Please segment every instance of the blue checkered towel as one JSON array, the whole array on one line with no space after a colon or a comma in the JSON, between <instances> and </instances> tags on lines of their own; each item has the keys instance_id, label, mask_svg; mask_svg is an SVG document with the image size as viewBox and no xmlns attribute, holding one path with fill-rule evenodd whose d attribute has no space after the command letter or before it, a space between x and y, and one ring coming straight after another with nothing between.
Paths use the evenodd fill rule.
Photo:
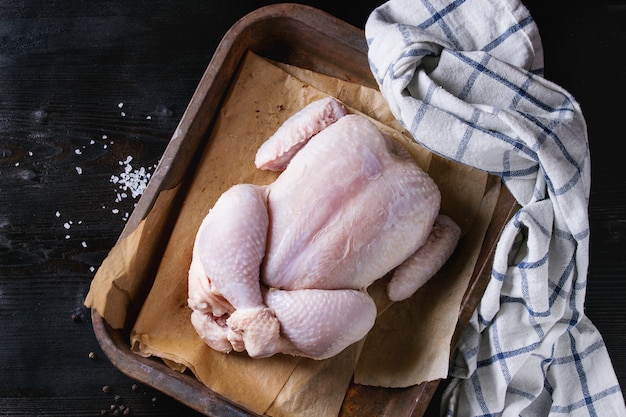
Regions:
<instances>
[{"instance_id":1,"label":"blue checkered towel","mask_svg":"<svg viewBox=\"0 0 626 417\"><path fill-rule=\"evenodd\" d=\"M542 77L543 52L537 27L526 8L517 0L389 0L371 13L365 26L371 69L394 114L421 144L441 155L500 176L522 207L507 225L497 247L490 283L454 356L450 371L452 381L444 394L442 414L448 416L626 416L623 396L601 335L585 315L583 306L587 279L589 232L587 209L590 185L590 161L585 122L578 104L567 91Z\"/></svg>"}]
</instances>

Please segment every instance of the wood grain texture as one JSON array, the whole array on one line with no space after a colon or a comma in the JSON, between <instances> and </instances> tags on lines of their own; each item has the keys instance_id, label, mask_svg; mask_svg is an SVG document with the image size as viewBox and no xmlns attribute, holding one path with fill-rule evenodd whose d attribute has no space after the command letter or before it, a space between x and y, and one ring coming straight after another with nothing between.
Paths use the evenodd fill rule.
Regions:
<instances>
[{"instance_id":1,"label":"wood grain texture","mask_svg":"<svg viewBox=\"0 0 626 417\"><path fill-rule=\"evenodd\" d=\"M130 156L133 169L153 167L159 160L222 36L236 20L257 7L274 2L245 0L233 2L210 0L168 1L121 1L0 0L0 329L0 416L91 416L120 403L130 407L134 416L197 416L195 412L148 387L132 388L134 381L121 373L104 356L92 332L89 313L81 306L94 273L118 237L136 201L131 195L116 201L119 190L110 178L123 172L123 162ZM591 226L591 254L586 311L605 339L623 390L626 385L626 214L626 183L620 151L622 110L606 97L624 98L626 73L621 57L626 46L626 4L618 1L587 1L560 7L552 3L531 0L525 1L538 23L544 44L547 78L565 87L578 99L587 120L592 158L592 187L589 211ZM361 28L372 8L380 2L364 1L346 11L338 1L304 1ZM436 415L436 406L431 406L427 415Z\"/></svg>"}]
</instances>

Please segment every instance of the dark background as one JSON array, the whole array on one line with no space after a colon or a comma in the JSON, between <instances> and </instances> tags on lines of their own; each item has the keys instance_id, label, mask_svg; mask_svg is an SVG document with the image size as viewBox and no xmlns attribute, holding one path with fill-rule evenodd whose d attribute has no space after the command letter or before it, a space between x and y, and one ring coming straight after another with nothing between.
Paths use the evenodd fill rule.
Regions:
<instances>
[{"instance_id":1,"label":"dark background","mask_svg":"<svg viewBox=\"0 0 626 417\"><path fill-rule=\"evenodd\" d=\"M152 169L163 152L222 36L239 17L271 1L222 1L210 0L166 1L89 0L81 1L0 0L0 416L95 416L115 403L114 395L137 416L193 416L197 414L168 397L125 376L110 363L100 349L83 302L94 273L118 237L136 201L132 196L117 199L117 187L110 178L124 171L120 162L131 156L133 169ZM587 119L592 159L592 187L590 203L591 247L586 313L602 332L623 390L626 385L626 177L623 173L623 104L625 96L626 6L624 2L593 1L577 2L549 2L525 1L538 24L544 42L546 77L568 89L578 100ZM346 8L340 1L304 1L362 29L371 10L381 2L367 0Z\"/></svg>"}]
</instances>

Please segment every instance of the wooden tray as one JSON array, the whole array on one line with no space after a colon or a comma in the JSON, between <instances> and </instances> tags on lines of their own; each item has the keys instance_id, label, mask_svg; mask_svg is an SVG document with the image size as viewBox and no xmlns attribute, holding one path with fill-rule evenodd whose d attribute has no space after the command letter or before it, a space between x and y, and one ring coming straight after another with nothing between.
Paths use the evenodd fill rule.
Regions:
<instances>
[{"instance_id":1,"label":"wooden tray","mask_svg":"<svg viewBox=\"0 0 626 417\"><path fill-rule=\"evenodd\" d=\"M162 158L161 163L125 227L120 239L131 233L148 214L160 191L173 189L185 182L188 167L193 166L198 152L206 141L216 114L246 51L250 50L261 56L301 67L368 87L377 88L369 68L367 58L367 47L364 32L315 8L294 4L278 4L259 9L242 18L226 33L207 68L175 133L176 139L171 141ZM225 417L254 415L207 388L192 375L173 371L157 358L142 358L130 350L128 333L135 319L131 313L125 329L117 330L110 327L96 311L92 309L92 320L95 334L103 350L114 365L127 375L168 395L205 415ZM422 416L438 385L439 380L402 389L390 389L350 384L339 416ZM507 190L503 187L476 266L463 300L453 339L454 346L481 298L490 276L492 257L502 228L517 208L515 201ZM134 300L137 311L144 300ZM152 283L145 282L146 293ZM178 191L181 198L184 192Z\"/></svg>"}]
</instances>

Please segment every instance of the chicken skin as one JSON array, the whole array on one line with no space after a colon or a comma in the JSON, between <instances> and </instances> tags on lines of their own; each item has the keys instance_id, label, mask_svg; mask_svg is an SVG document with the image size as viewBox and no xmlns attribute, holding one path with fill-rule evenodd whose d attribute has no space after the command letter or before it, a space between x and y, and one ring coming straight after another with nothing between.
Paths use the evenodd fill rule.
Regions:
<instances>
[{"instance_id":1,"label":"chicken skin","mask_svg":"<svg viewBox=\"0 0 626 417\"><path fill-rule=\"evenodd\" d=\"M203 221L196 236L188 282L192 324L204 342L220 352L245 351L252 357L266 357L281 353L319 359L332 357L365 336L374 324L377 308L366 290L371 284L393 270L387 291L391 301L399 301L409 297L439 270L454 251L460 236L460 228L448 217L439 213L440 193L434 181L417 166L402 146L386 136L366 117L350 114L332 97L312 103L290 118L258 150L255 161L257 168L283 171L271 185L238 184L226 191L218 200Z\"/></svg>"}]
</instances>

